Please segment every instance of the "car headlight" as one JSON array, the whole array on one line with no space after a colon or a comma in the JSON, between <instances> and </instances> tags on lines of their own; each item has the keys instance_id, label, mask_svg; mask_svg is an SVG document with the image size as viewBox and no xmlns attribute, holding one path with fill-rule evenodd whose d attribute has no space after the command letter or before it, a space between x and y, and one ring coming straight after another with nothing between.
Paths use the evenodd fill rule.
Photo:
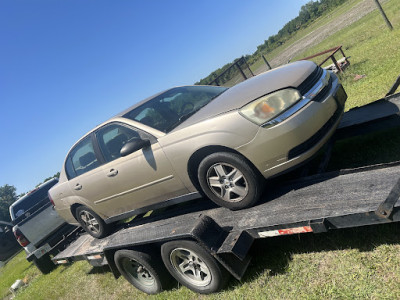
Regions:
<instances>
[{"instance_id":1,"label":"car headlight","mask_svg":"<svg viewBox=\"0 0 400 300\"><path fill-rule=\"evenodd\" d=\"M246 105L240 110L240 114L249 120L257 124L257 125L261 125L271 120L279 115L288 109L302 98L301 94L297 90L292 88L280 90L262 97Z\"/></svg>"}]
</instances>

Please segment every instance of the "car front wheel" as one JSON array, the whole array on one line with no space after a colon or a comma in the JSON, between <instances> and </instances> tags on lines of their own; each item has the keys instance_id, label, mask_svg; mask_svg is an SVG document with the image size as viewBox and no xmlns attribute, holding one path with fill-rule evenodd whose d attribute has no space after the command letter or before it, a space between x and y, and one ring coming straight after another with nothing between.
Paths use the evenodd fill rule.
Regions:
<instances>
[{"instance_id":1,"label":"car front wheel","mask_svg":"<svg viewBox=\"0 0 400 300\"><path fill-rule=\"evenodd\" d=\"M233 210L237 210L253 206L260 198L262 193L262 180L260 175L243 157L234 153L222 152L212 154L204 158L199 165L198 174L198 179L201 187L206 196L219 205Z\"/></svg>"}]
</instances>

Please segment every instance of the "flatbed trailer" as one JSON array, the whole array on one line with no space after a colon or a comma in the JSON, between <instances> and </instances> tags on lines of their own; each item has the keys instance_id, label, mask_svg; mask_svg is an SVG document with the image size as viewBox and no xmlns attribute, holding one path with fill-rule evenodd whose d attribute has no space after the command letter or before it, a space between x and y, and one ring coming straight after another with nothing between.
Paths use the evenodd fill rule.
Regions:
<instances>
[{"instance_id":1,"label":"flatbed trailer","mask_svg":"<svg viewBox=\"0 0 400 300\"><path fill-rule=\"evenodd\" d=\"M145 218L137 218L121 227L108 237L101 239L94 238L87 234L82 234L63 251L54 257L53 261L58 264L69 263L78 260L87 260L94 266L108 265L117 279L121 274L136 287L148 293L156 293L165 288L168 276L161 259L169 272L180 282L196 292L205 293L215 292L222 288L227 271L239 281L245 272L251 259L248 253L255 239L303 233L318 233L336 229L395 222L400 221L400 161L360 168L315 174L296 179L273 179L266 184L267 193L255 207L238 211L231 211L225 208L217 207L210 201L198 201ZM341 139L381 129L400 126L400 93L346 112L334 138ZM322 161L325 167L331 153L329 148ZM158 283L158 288L148 286L152 282Z\"/></svg>"}]
</instances>

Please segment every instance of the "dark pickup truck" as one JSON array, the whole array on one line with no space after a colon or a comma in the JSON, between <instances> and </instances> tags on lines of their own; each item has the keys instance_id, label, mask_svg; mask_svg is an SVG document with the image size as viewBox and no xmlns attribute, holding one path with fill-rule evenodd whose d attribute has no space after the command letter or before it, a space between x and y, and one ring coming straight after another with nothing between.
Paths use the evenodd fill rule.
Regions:
<instances>
[{"instance_id":1,"label":"dark pickup truck","mask_svg":"<svg viewBox=\"0 0 400 300\"><path fill-rule=\"evenodd\" d=\"M68 224L62 219L54 209L52 204L48 197L48 190L58 182L57 178L53 178L38 187L22 197L12 204L9 209L13 225L13 233L18 242L25 250L27 254L27 260L32 261L42 273L49 273L55 266L51 259L50 255L58 252L59 245L63 242L68 234L73 231L76 227Z\"/></svg>"}]
</instances>

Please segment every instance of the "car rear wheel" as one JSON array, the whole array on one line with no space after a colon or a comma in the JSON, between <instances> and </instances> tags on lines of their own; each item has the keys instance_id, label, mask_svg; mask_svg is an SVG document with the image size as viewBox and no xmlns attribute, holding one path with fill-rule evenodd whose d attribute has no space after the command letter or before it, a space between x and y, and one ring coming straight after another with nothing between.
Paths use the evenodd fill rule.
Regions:
<instances>
[{"instance_id":1,"label":"car rear wheel","mask_svg":"<svg viewBox=\"0 0 400 300\"><path fill-rule=\"evenodd\" d=\"M120 250L115 253L114 258L115 263L118 269L125 279L138 289L148 294L157 294L169 287L173 279L168 273L162 263L159 255L151 254L130 250Z\"/></svg>"},{"instance_id":2,"label":"car rear wheel","mask_svg":"<svg viewBox=\"0 0 400 300\"><path fill-rule=\"evenodd\" d=\"M183 285L195 292L205 294L215 293L222 289L229 281L230 275L209 253L198 244L196 242L184 240L168 242L162 245L161 250L162 259L166 267L173 277Z\"/></svg>"},{"instance_id":3,"label":"car rear wheel","mask_svg":"<svg viewBox=\"0 0 400 300\"><path fill-rule=\"evenodd\" d=\"M106 237L109 231L109 227L100 216L99 216L93 211L85 206L79 206L76 211L76 216L77 220L85 231L95 238L101 238Z\"/></svg>"},{"instance_id":4,"label":"car rear wheel","mask_svg":"<svg viewBox=\"0 0 400 300\"><path fill-rule=\"evenodd\" d=\"M199 165L198 174L198 179L201 187L206 196L219 205L234 210L243 209L254 205L260 199L262 192L262 178L244 158L237 154L225 152L211 154L204 158Z\"/></svg>"}]
</instances>

